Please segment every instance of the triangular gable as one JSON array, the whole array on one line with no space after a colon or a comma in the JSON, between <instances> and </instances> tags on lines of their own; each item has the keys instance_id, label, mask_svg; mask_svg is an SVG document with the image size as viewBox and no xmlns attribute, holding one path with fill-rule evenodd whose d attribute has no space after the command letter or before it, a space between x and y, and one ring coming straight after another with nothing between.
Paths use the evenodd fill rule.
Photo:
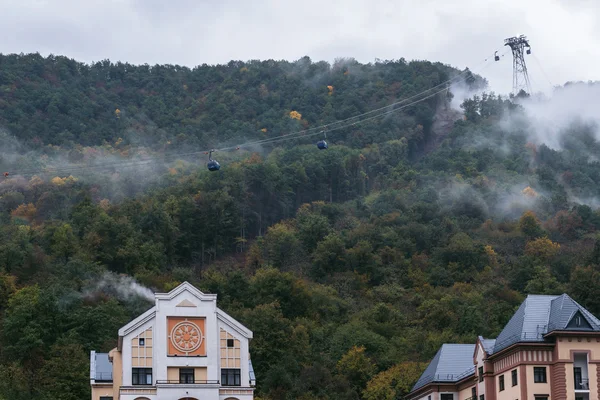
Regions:
<instances>
[{"instance_id":1,"label":"triangular gable","mask_svg":"<svg viewBox=\"0 0 600 400\"><path fill-rule=\"evenodd\" d=\"M483 358L485 358L485 351L483 347L482 341L482 337L480 336L478 336L474 349L473 356L473 363L476 364L477 364L477 359L479 352L484 352L484 354Z\"/></svg>"},{"instance_id":2,"label":"triangular gable","mask_svg":"<svg viewBox=\"0 0 600 400\"><path fill-rule=\"evenodd\" d=\"M577 310L573 315L567 325L565 330L593 330L593 329L590 323L580 310Z\"/></svg>"},{"instance_id":3,"label":"triangular gable","mask_svg":"<svg viewBox=\"0 0 600 400\"><path fill-rule=\"evenodd\" d=\"M201 301L217 301L217 294L206 294L202 292L192 285L186 281L181 284L167 293L155 293L156 300L171 300L180 294L186 292L190 294L196 298Z\"/></svg>"},{"instance_id":4,"label":"triangular gable","mask_svg":"<svg viewBox=\"0 0 600 400\"><path fill-rule=\"evenodd\" d=\"M243 337L249 339L253 339L253 332L244 326L232 317L219 308L217 308L217 319L223 323L228 327L235 331Z\"/></svg>"},{"instance_id":5,"label":"triangular gable","mask_svg":"<svg viewBox=\"0 0 600 400\"><path fill-rule=\"evenodd\" d=\"M196 305L187 299L182 300L180 303L175 306L177 307L197 307Z\"/></svg>"},{"instance_id":6,"label":"triangular gable","mask_svg":"<svg viewBox=\"0 0 600 400\"><path fill-rule=\"evenodd\" d=\"M118 349L121 350L122 341L121 340L124 336L130 333L139 327L155 318L156 314L156 308L155 306L150 309L136 318L131 321L127 324L119 329L118 333L119 339Z\"/></svg>"}]
</instances>

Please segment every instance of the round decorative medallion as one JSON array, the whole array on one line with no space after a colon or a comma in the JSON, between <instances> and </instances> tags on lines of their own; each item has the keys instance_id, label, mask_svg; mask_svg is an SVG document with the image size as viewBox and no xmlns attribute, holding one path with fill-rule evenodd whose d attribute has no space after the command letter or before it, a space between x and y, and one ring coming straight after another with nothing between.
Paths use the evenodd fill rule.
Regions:
<instances>
[{"instance_id":1,"label":"round decorative medallion","mask_svg":"<svg viewBox=\"0 0 600 400\"><path fill-rule=\"evenodd\" d=\"M171 331L171 341L175 348L183 352L192 352L199 348L203 339L202 333L198 326L192 322L188 321L183 321L176 324Z\"/></svg>"}]
</instances>

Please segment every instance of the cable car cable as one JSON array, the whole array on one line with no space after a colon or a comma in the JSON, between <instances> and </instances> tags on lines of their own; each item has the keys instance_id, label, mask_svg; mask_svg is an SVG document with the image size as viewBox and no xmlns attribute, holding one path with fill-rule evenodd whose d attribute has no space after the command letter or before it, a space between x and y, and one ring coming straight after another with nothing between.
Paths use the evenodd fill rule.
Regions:
<instances>
[{"instance_id":1,"label":"cable car cable","mask_svg":"<svg viewBox=\"0 0 600 400\"><path fill-rule=\"evenodd\" d=\"M474 70L466 69L448 80L409 97L379 108L338 121L300 131L294 132L273 138L269 138L246 143L240 145L222 148L217 151L237 150L241 147L246 147L257 145L275 143L297 138L292 136L310 137L321 133L325 128L331 131L341 129L387 115L423 101L447 90L448 86L427 96L397 108L393 108L397 105L418 97L434 89L449 83L457 83L465 80L467 77L457 80L457 78ZM37 169L10 172L11 175L31 175L37 173L43 173L70 172L79 171L83 169L96 169L111 168L116 169L122 167L141 165L152 163L159 159L190 156L209 152L206 150L197 152L174 154L165 154L159 157L151 157L146 160L132 160L119 163L112 163L89 165L81 165L77 166ZM392 107L392 109L376 115L360 120L345 124L349 121L355 120L382 110L388 109ZM486 59L477 65L476 68L489 61L487 57ZM306 133L318 130L317 132L306 135ZM479 71L485 69L488 65L484 65Z\"/></svg>"}]
</instances>

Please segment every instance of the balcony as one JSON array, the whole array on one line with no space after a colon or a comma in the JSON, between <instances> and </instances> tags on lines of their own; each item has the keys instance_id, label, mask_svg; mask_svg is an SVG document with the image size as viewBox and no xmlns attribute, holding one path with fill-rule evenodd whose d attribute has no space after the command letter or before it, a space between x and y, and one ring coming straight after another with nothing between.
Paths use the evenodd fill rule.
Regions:
<instances>
[{"instance_id":1,"label":"balcony","mask_svg":"<svg viewBox=\"0 0 600 400\"><path fill-rule=\"evenodd\" d=\"M157 380L156 383L158 385L217 385L221 382L218 380L190 380L186 381L176 380Z\"/></svg>"},{"instance_id":2,"label":"balcony","mask_svg":"<svg viewBox=\"0 0 600 400\"><path fill-rule=\"evenodd\" d=\"M577 381L575 381L575 390L589 390L589 379L581 379Z\"/></svg>"},{"instance_id":3,"label":"balcony","mask_svg":"<svg viewBox=\"0 0 600 400\"><path fill-rule=\"evenodd\" d=\"M98 383L108 383L113 381L113 379L112 372L96 372L95 375L95 382Z\"/></svg>"}]
</instances>

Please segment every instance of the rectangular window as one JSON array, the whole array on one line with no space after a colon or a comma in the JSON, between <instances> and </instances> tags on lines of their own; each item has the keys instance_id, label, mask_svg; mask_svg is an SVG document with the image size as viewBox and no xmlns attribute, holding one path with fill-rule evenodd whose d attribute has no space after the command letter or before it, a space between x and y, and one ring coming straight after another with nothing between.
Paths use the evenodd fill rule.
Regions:
<instances>
[{"instance_id":1,"label":"rectangular window","mask_svg":"<svg viewBox=\"0 0 600 400\"><path fill-rule=\"evenodd\" d=\"M227 339L227 347L229 348L233 348L234 346L234 339Z\"/></svg>"},{"instance_id":2,"label":"rectangular window","mask_svg":"<svg viewBox=\"0 0 600 400\"><path fill-rule=\"evenodd\" d=\"M548 396L535 396L535 398L534 396L535 400L548 400Z\"/></svg>"},{"instance_id":3,"label":"rectangular window","mask_svg":"<svg viewBox=\"0 0 600 400\"><path fill-rule=\"evenodd\" d=\"M440 400L454 400L453 394L441 394Z\"/></svg>"},{"instance_id":4,"label":"rectangular window","mask_svg":"<svg viewBox=\"0 0 600 400\"><path fill-rule=\"evenodd\" d=\"M499 391L503 391L505 390L504 375L500 375L502 376L499 376Z\"/></svg>"},{"instance_id":5,"label":"rectangular window","mask_svg":"<svg viewBox=\"0 0 600 400\"><path fill-rule=\"evenodd\" d=\"M152 385L152 368L132 368L132 385Z\"/></svg>"},{"instance_id":6,"label":"rectangular window","mask_svg":"<svg viewBox=\"0 0 600 400\"><path fill-rule=\"evenodd\" d=\"M138 339L139 345L140 347L145 346L145 338L140 338Z\"/></svg>"},{"instance_id":7,"label":"rectangular window","mask_svg":"<svg viewBox=\"0 0 600 400\"><path fill-rule=\"evenodd\" d=\"M482 400L484 400L485 399L483 394L481 395L480 395L479 399Z\"/></svg>"},{"instance_id":8,"label":"rectangular window","mask_svg":"<svg viewBox=\"0 0 600 400\"><path fill-rule=\"evenodd\" d=\"M484 379L483 374L483 367L479 367L478 369L479 373L479 382L483 382Z\"/></svg>"},{"instance_id":9,"label":"rectangular window","mask_svg":"<svg viewBox=\"0 0 600 400\"><path fill-rule=\"evenodd\" d=\"M194 383L194 369L190 368L180 368L179 371L179 377L180 375L179 382L182 383L188 383L186 384Z\"/></svg>"},{"instance_id":10,"label":"rectangular window","mask_svg":"<svg viewBox=\"0 0 600 400\"><path fill-rule=\"evenodd\" d=\"M428 400L431 400L431 395L429 395L428 398Z\"/></svg>"},{"instance_id":11,"label":"rectangular window","mask_svg":"<svg viewBox=\"0 0 600 400\"><path fill-rule=\"evenodd\" d=\"M546 375L546 367L534 367L534 382L537 383L545 383L547 382Z\"/></svg>"},{"instance_id":12,"label":"rectangular window","mask_svg":"<svg viewBox=\"0 0 600 400\"><path fill-rule=\"evenodd\" d=\"M221 369L221 384L224 386L241 386L241 378L240 374L241 374L240 369Z\"/></svg>"},{"instance_id":13,"label":"rectangular window","mask_svg":"<svg viewBox=\"0 0 600 400\"><path fill-rule=\"evenodd\" d=\"M474 386L471 390L471 392L472 396L471 396L473 400L476 400L477 396L476 393L476 389Z\"/></svg>"},{"instance_id":14,"label":"rectangular window","mask_svg":"<svg viewBox=\"0 0 600 400\"><path fill-rule=\"evenodd\" d=\"M113 397L111 396L102 396L98 399L101 400L113 400Z\"/></svg>"},{"instance_id":15,"label":"rectangular window","mask_svg":"<svg viewBox=\"0 0 600 400\"><path fill-rule=\"evenodd\" d=\"M511 371L512 382L512 386L516 386L518 384L517 373L517 369Z\"/></svg>"}]
</instances>

